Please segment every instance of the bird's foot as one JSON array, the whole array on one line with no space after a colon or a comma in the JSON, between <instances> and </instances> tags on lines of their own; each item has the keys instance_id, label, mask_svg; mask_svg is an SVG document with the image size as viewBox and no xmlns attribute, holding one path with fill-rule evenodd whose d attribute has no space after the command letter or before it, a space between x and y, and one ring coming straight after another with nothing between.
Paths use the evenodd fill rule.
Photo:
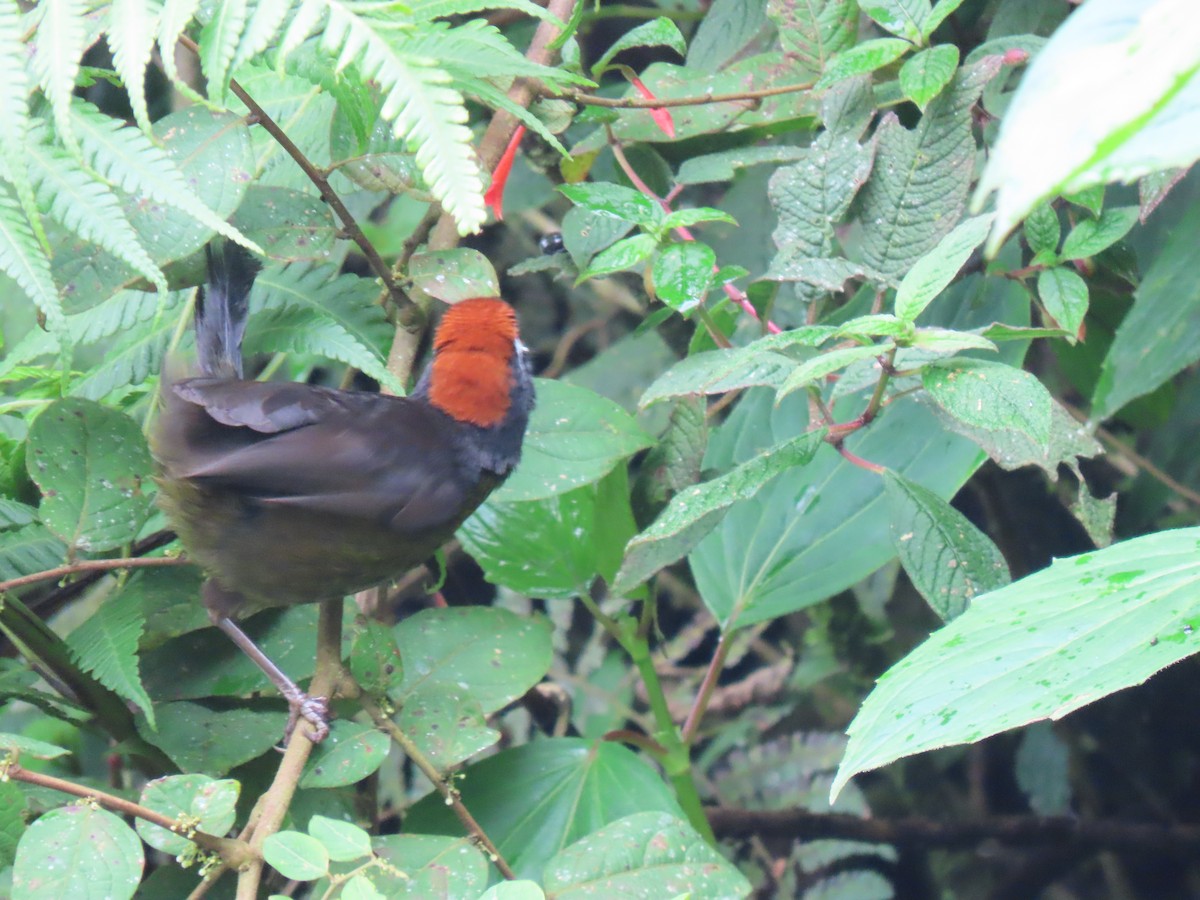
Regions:
<instances>
[{"instance_id":1,"label":"bird's foot","mask_svg":"<svg viewBox=\"0 0 1200 900\"><path fill-rule=\"evenodd\" d=\"M312 726L304 735L314 744L319 743L327 737L330 731L328 705L327 698L311 696L300 692L297 696L288 698L289 706L289 719L285 730L283 747L290 743L295 729L301 718Z\"/></svg>"}]
</instances>

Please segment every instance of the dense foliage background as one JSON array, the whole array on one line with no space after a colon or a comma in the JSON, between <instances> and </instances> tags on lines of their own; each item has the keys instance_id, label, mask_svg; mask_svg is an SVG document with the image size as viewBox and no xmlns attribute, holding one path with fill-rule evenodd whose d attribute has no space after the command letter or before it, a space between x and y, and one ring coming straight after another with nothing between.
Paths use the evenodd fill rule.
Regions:
<instances>
[{"instance_id":1,"label":"dense foliage background","mask_svg":"<svg viewBox=\"0 0 1200 900\"><path fill-rule=\"evenodd\" d=\"M1195 276L1200 17L1176 0L684 0L636 3L416 2L0 0L0 547L1 893L15 898L184 897L821 897L1194 897L1200 884L1196 730L1199 554L1200 283ZM183 559L157 507L147 432L165 359L186 359L203 246L218 235L265 254L245 346L256 375L401 392L425 358L427 326L443 302L498 293L514 302L541 381L522 466L445 548L445 581L425 571L352 602L266 612L246 625L290 674L335 697L333 735L316 748L302 736L276 751L287 713L253 666L211 629L197 597L201 574Z\"/></svg>"}]
</instances>

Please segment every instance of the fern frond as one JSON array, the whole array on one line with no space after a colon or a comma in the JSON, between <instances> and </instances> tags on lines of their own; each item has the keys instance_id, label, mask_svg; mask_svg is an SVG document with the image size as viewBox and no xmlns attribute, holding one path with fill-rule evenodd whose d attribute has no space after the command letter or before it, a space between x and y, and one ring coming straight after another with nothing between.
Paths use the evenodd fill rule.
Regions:
<instances>
[{"instance_id":1,"label":"fern frond","mask_svg":"<svg viewBox=\"0 0 1200 900\"><path fill-rule=\"evenodd\" d=\"M127 325L120 329L122 336L115 346L107 349L101 362L69 387L70 395L99 400L119 388L143 383L152 375L160 371L166 349L176 327L177 316L162 314L176 306L183 292L175 292L164 297L130 291L116 297L102 305L106 314L118 312L129 313L136 325ZM99 316L91 316L92 324L98 324ZM114 320L110 318L104 327L109 327Z\"/></svg>"},{"instance_id":2,"label":"fern frond","mask_svg":"<svg viewBox=\"0 0 1200 900\"><path fill-rule=\"evenodd\" d=\"M526 107L511 100L505 91L485 81L478 81L472 85L469 92L491 108L508 112L544 140L564 157L570 154L556 135L547 128L546 124Z\"/></svg>"},{"instance_id":3,"label":"fern frond","mask_svg":"<svg viewBox=\"0 0 1200 900\"><path fill-rule=\"evenodd\" d=\"M35 304L45 318L48 330L61 337L65 330L65 319L60 297L51 275L49 258L35 236L19 203L7 190L0 188L0 270L8 274Z\"/></svg>"},{"instance_id":4,"label":"fern frond","mask_svg":"<svg viewBox=\"0 0 1200 900\"><path fill-rule=\"evenodd\" d=\"M229 70L232 74L268 47L277 34L293 8L292 0L261 0L254 4L253 11L244 29Z\"/></svg>"},{"instance_id":5,"label":"fern frond","mask_svg":"<svg viewBox=\"0 0 1200 900\"><path fill-rule=\"evenodd\" d=\"M160 16L157 39L164 72L176 88L195 102L207 105L208 101L190 87L180 75L175 62L175 51L177 42L194 16L199 6L199 0L165 0Z\"/></svg>"},{"instance_id":6,"label":"fern frond","mask_svg":"<svg viewBox=\"0 0 1200 900\"><path fill-rule=\"evenodd\" d=\"M25 70L24 47L21 34L21 16L15 0L0 0L0 150L6 162L6 173L35 235L44 248L48 250L48 242L41 222L29 176L26 151L30 121L29 96L29 80Z\"/></svg>"},{"instance_id":7,"label":"fern frond","mask_svg":"<svg viewBox=\"0 0 1200 900\"><path fill-rule=\"evenodd\" d=\"M205 24L198 43L201 67L207 80L209 97L222 98L227 87L231 64L237 49L247 18L247 0L223 0L215 5L211 19Z\"/></svg>"},{"instance_id":8,"label":"fern frond","mask_svg":"<svg viewBox=\"0 0 1200 900\"><path fill-rule=\"evenodd\" d=\"M565 24L546 9L529 0L496 0L492 2L485 0L411 0L408 4L413 20L419 22L495 9L515 10L535 18L550 22L561 28L565 28Z\"/></svg>"},{"instance_id":9,"label":"fern frond","mask_svg":"<svg viewBox=\"0 0 1200 900\"><path fill-rule=\"evenodd\" d=\"M141 132L106 116L88 102L76 99L71 105L71 120L85 159L96 171L128 193L149 198L185 212L207 227L259 253L261 249L201 202L194 194L191 186L166 152L155 145Z\"/></svg>"},{"instance_id":10,"label":"fern frond","mask_svg":"<svg viewBox=\"0 0 1200 900\"><path fill-rule=\"evenodd\" d=\"M425 24L392 38L398 49L413 57L433 59L466 81L520 77L528 77L551 83L593 84L589 79L532 62L516 49L496 27L481 18L453 27L443 22Z\"/></svg>"},{"instance_id":11,"label":"fern frond","mask_svg":"<svg viewBox=\"0 0 1200 900\"><path fill-rule=\"evenodd\" d=\"M38 193L38 201L52 218L83 239L100 246L148 279L164 294L168 291L165 276L143 247L140 238L127 219L117 195L105 183L94 178L63 151L46 145L33 144L29 149L29 159Z\"/></svg>"},{"instance_id":12,"label":"fern frond","mask_svg":"<svg viewBox=\"0 0 1200 900\"><path fill-rule=\"evenodd\" d=\"M85 0L41 0L38 5L40 16L33 42L34 48L31 66L41 88L50 102L59 137L71 149L77 146L72 132L69 110L81 59L87 47L85 16L88 7Z\"/></svg>"},{"instance_id":13,"label":"fern frond","mask_svg":"<svg viewBox=\"0 0 1200 900\"><path fill-rule=\"evenodd\" d=\"M160 0L113 0L107 32L107 40L113 53L114 65L125 86L136 122L146 133L151 129L145 94L145 74L154 44L162 7Z\"/></svg>"}]
</instances>

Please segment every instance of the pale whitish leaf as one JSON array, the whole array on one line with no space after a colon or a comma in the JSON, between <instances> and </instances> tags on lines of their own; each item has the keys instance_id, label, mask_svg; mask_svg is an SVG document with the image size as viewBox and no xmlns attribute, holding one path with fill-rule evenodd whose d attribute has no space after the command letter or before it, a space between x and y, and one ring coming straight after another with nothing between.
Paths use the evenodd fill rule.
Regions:
<instances>
[{"instance_id":1,"label":"pale whitish leaf","mask_svg":"<svg viewBox=\"0 0 1200 900\"><path fill-rule=\"evenodd\" d=\"M1090 0L1068 18L1033 61L1007 111L976 192L976 206L996 190L997 219L986 250L993 254L1009 230L1039 201L1057 193L1069 194L1114 180L1129 181L1153 171L1190 165L1200 154L1200 22L1193 0L1160 0L1136 4L1125 0Z\"/></svg>"},{"instance_id":2,"label":"pale whitish leaf","mask_svg":"<svg viewBox=\"0 0 1200 900\"><path fill-rule=\"evenodd\" d=\"M922 371L922 383L931 398L951 416L972 427L996 431L1014 431L1024 436L1045 452L1050 440L1053 401L1048 391L1035 376L1018 368L997 362L969 359L953 359L932 363Z\"/></svg>"},{"instance_id":3,"label":"pale whitish leaf","mask_svg":"<svg viewBox=\"0 0 1200 900\"><path fill-rule=\"evenodd\" d=\"M88 7L84 0L41 0L36 6L40 14L34 42L35 51L31 60L31 66L43 91L50 102L59 138L69 147L75 146L70 114L72 96L86 41L85 13Z\"/></svg>"},{"instance_id":4,"label":"pale whitish leaf","mask_svg":"<svg viewBox=\"0 0 1200 900\"><path fill-rule=\"evenodd\" d=\"M255 57L269 46L273 38L277 35L293 5L291 0L258 0L252 6L249 18L245 25L229 68L230 73L235 73L241 66Z\"/></svg>"},{"instance_id":5,"label":"pale whitish leaf","mask_svg":"<svg viewBox=\"0 0 1200 900\"><path fill-rule=\"evenodd\" d=\"M622 51L634 47L657 46L668 46L682 56L687 52L686 42L675 23L666 17L659 17L636 27L614 42L595 64L592 68L593 77L599 79L615 56Z\"/></svg>"},{"instance_id":6,"label":"pale whitish leaf","mask_svg":"<svg viewBox=\"0 0 1200 900\"><path fill-rule=\"evenodd\" d=\"M952 78L959 62L959 52L957 47L951 44L944 44L920 52L905 62L901 68L899 75L899 83L905 95L923 110L931 100L941 92Z\"/></svg>"},{"instance_id":7,"label":"pale whitish leaf","mask_svg":"<svg viewBox=\"0 0 1200 900\"><path fill-rule=\"evenodd\" d=\"M911 43L918 44L922 41L925 25L931 13L930 0L858 0L860 8L881 27Z\"/></svg>"},{"instance_id":8,"label":"pale whitish leaf","mask_svg":"<svg viewBox=\"0 0 1200 900\"><path fill-rule=\"evenodd\" d=\"M859 75L869 74L899 59L912 46L908 41L897 38L879 38L866 41L851 47L834 57L815 86L818 89L826 88L843 80Z\"/></svg>"},{"instance_id":9,"label":"pale whitish leaf","mask_svg":"<svg viewBox=\"0 0 1200 900\"><path fill-rule=\"evenodd\" d=\"M878 130L875 167L861 194L862 261L890 278L898 279L960 221L971 182L976 146L971 127L971 109L986 85L1002 68L1000 57L986 57L958 72L951 85L934 99L913 131L904 128L894 114L887 114Z\"/></svg>"},{"instance_id":10,"label":"pale whitish leaf","mask_svg":"<svg viewBox=\"0 0 1200 900\"><path fill-rule=\"evenodd\" d=\"M100 174L131 194L150 198L187 213L204 225L260 254L262 250L205 205L196 195L193 187L181 173L170 156L139 131L105 115L89 103L77 99L71 105L71 119L85 158Z\"/></svg>"},{"instance_id":11,"label":"pale whitish leaf","mask_svg":"<svg viewBox=\"0 0 1200 900\"><path fill-rule=\"evenodd\" d=\"M30 129L28 95L29 83L25 59L25 46L22 40L20 11L14 0L0 0L0 153L5 158L4 175L10 183L39 243L48 249L48 242L41 221L28 171L27 150Z\"/></svg>"},{"instance_id":12,"label":"pale whitish leaf","mask_svg":"<svg viewBox=\"0 0 1200 900\"><path fill-rule=\"evenodd\" d=\"M1190 528L1156 533L1072 558L1056 560L1050 567L999 590L976 598L968 609L883 675L849 727L849 745L830 793L834 796L852 776L913 754L940 747L978 741L996 733L1042 719L1058 719L1098 699L1145 681L1158 671L1200 651L1200 554L1200 528Z\"/></svg>"},{"instance_id":13,"label":"pale whitish leaf","mask_svg":"<svg viewBox=\"0 0 1200 900\"><path fill-rule=\"evenodd\" d=\"M113 0L107 32L107 40L112 50L115 68L124 83L136 122L144 131L149 132L151 128L145 93L145 75L157 32L161 3L156 0Z\"/></svg>"},{"instance_id":14,"label":"pale whitish leaf","mask_svg":"<svg viewBox=\"0 0 1200 900\"><path fill-rule=\"evenodd\" d=\"M895 303L896 316L911 323L951 282L976 248L981 244L987 235L993 216L988 214L966 220L939 241L935 247L916 262L902 280L898 288Z\"/></svg>"},{"instance_id":15,"label":"pale whitish leaf","mask_svg":"<svg viewBox=\"0 0 1200 900\"><path fill-rule=\"evenodd\" d=\"M140 593L125 592L103 604L67 637L66 641L76 661L82 669L94 675L98 681L123 698L137 705L146 716L151 728L157 729L153 705L142 683L139 670L137 648L145 624Z\"/></svg>"},{"instance_id":16,"label":"pale whitish leaf","mask_svg":"<svg viewBox=\"0 0 1200 900\"><path fill-rule=\"evenodd\" d=\"M49 261L44 250L37 240L18 202L0 184L0 269L10 276L39 309L45 318L48 329L57 335L61 335L65 327L65 320L60 299L50 271Z\"/></svg>"},{"instance_id":17,"label":"pale whitish leaf","mask_svg":"<svg viewBox=\"0 0 1200 900\"><path fill-rule=\"evenodd\" d=\"M213 7L211 17L204 26L198 43L201 66L208 84L208 94L213 97L221 97L225 92L232 62L247 18L247 0L223 0Z\"/></svg>"},{"instance_id":18,"label":"pale whitish leaf","mask_svg":"<svg viewBox=\"0 0 1200 900\"><path fill-rule=\"evenodd\" d=\"M778 387L796 366L796 362L780 354L752 347L744 348L724 348L696 354L679 361L656 379L640 397L639 406L643 408L663 399L685 395L722 393L751 386L763 386Z\"/></svg>"},{"instance_id":19,"label":"pale whitish leaf","mask_svg":"<svg viewBox=\"0 0 1200 900\"><path fill-rule=\"evenodd\" d=\"M178 72L175 59L175 50L179 37L192 20L199 6L200 0L165 0L160 13L157 39L159 44L159 56L166 74L176 88L184 92L191 99L202 102L203 100L186 82Z\"/></svg>"},{"instance_id":20,"label":"pale whitish leaf","mask_svg":"<svg viewBox=\"0 0 1200 900\"><path fill-rule=\"evenodd\" d=\"M960 615L975 596L1004 586L1010 579L1006 562L993 542L945 500L932 491L888 469L883 476L890 509L890 524L892 540L903 566L914 586L945 622Z\"/></svg>"},{"instance_id":21,"label":"pale whitish leaf","mask_svg":"<svg viewBox=\"0 0 1200 900\"><path fill-rule=\"evenodd\" d=\"M1042 271L1038 276L1037 283L1038 294L1047 313L1066 331L1070 333L1069 341L1073 344L1089 307L1089 294L1088 285L1081 276L1070 268L1060 266Z\"/></svg>"},{"instance_id":22,"label":"pale whitish leaf","mask_svg":"<svg viewBox=\"0 0 1200 900\"><path fill-rule=\"evenodd\" d=\"M821 354L803 363L793 371L778 390L776 404L789 393L802 388L855 362L884 354L895 346L893 342L889 341L882 344L875 344L834 349Z\"/></svg>"},{"instance_id":23,"label":"pale whitish leaf","mask_svg":"<svg viewBox=\"0 0 1200 900\"><path fill-rule=\"evenodd\" d=\"M735 502L749 499L778 475L791 467L806 465L823 442L824 431L804 434L767 450L716 479L689 487L676 494L650 527L630 540L625 549L624 559L611 589L615 595L623 595L662 568L685 556L715 527L726 510Z\"/></svg>"},{"instance_id":24,"label":"pale whitish leaf","mask_svg":"<svg viewBox=\"0 0 1200 900\"><path fill-rule=\"evenodd\" d=\"M64 152L46 144L35 144L29 147L29 158L39 201L51 217L85 240L102 247L148 279L164 294L169 290L164 275L143 247L138 236L126 218L119 199L106 183L93 177Z\"/></svg>"}]
</instances>

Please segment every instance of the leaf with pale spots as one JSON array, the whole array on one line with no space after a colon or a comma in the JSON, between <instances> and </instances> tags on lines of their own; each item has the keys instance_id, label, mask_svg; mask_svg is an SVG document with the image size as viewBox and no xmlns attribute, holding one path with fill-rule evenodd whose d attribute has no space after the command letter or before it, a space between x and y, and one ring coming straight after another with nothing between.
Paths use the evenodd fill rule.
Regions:
<instances>
[{"instance_id":1,"label":"leaf with pale spots","mask_svg":"<svg viewBox=\"0 0 1200 900\"><path fill-rule=\"evenodd\" d=\"M1035 376L1015 367L996 362L958 358L932 363L922 371L922 383L930 398L951 417L972 428L1003 432L1015 432L1027 439L1044 454L1050 445L1053 400L1046 388Z\"/></svg>"}]
</instances>

